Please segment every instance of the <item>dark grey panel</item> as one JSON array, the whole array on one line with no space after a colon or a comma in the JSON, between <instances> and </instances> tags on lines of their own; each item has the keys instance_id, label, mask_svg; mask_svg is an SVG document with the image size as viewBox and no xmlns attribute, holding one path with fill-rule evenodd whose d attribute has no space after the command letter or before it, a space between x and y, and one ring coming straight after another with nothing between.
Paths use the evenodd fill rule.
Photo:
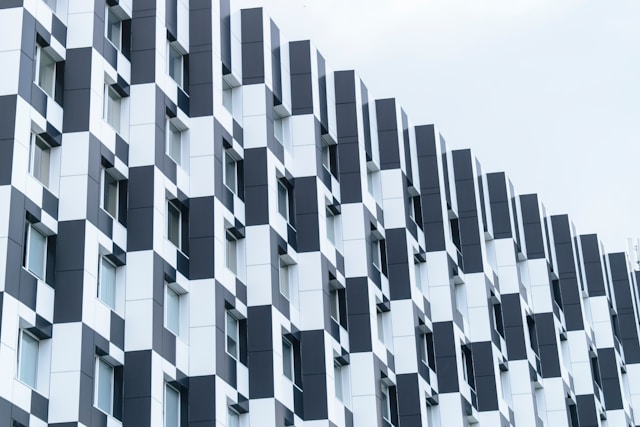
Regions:
<instances>
[{"instance_id":1,"label":"dark grey panel","mask_svg":"<svg viewBox=\"0 0 640 427\"><path fill-rule=\"evenodd\" d=\"M264 65L264 46L263 42L254 42L250 43L242 43L242 59L243 81L244 85L264 83L265 68Z\"/></svg>"},{"instance_id":2,"label":"dark grey panel","mask_svg":"<svg viewBox=\"0 0 640 427\"><path fill-rule=\"evenodd\" d=\"M307 39L302 41L289 42L290 70L290 75L305 74L311 74L310 42Z\"/></svg>"},{"instance_id":3,"label":"dark grey panel","mask_svg":"<svg viewBox=\"0 0 640 427\"><path fill-rule=\"evenodd\" d=\"M243 44L254 42L263 42L263 27L262 8L253 8L251 9L245 9L241 10L241 40Z\"/></svg>"},{"instance_id":4,"label":"dark grey panel","mask_svg":"<svg viewBox=\"0 0 640 427\"><path fill-rule=\"evenodd\" d=\"M215 405L211 403L215 401L215 376L199 376L189 378L189 419L192 425L193 422L205 422L203 421L215 422Z\"/></svg>"},{"instance_id":5,"label":"dark grey panel","mask_svg":"<svg viewBox=\"0 0 640 427\"><path fill-rule=\"evenodd\" d=\"M326 374L321 374L319 375L303 375L303 388L304 410L305 420L319 420L328 418L327 400L327 391Z\"/></svg>"},{"instance_id":6,"label":"dark grey panel","mask_svg":"<svg viewBox=\"0 0 640 427\"><path fill-rule=\"evenodd\" d=\"M310 73L306 74L299 74L291 75L291 86L292 108L292 114L295 115L309 114L313 113L312 75Z\"/></svg>"}]
</instances>

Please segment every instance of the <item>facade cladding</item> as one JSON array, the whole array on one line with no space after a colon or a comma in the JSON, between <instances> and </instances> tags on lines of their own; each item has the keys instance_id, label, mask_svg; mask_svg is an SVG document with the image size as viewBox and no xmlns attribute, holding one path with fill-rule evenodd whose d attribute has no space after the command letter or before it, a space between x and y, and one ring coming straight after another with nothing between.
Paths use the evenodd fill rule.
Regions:
<instances>
[{"instance_id":1,"label":"facade cladding","mask_svg":"<svg viewBox=\"0 0 640 427\"><path fill-rule=\"evenodd\" d=\"M434 126L413 126L394 99L372 100L354 71L332 71L309 41L288 42L260 8L232 12L229 0L1 0L0 9L0 251L0 427L143 426L185 427L310 426L635 426L640 424L640 350L638 335L638 277L624 253L605 254L596 235L577 235L567 215L549 216L535 194L518 195L503 173L484 174L469 150L449 151Z\"/></svg>"}]
</instances>

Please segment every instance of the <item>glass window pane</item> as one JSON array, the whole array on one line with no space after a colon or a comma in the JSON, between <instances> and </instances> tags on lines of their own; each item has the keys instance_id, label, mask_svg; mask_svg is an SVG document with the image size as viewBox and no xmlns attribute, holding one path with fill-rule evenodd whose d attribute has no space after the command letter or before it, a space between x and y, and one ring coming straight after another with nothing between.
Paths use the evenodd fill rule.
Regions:
<instances>
[{"instance_id":1,"label":"glass window pane","mask_svg":"<svg viewBox=\"0 0 640 427\"><path fill-rule=\"evenodd\" d=\"M119 18L115 15L111 9L108 10L107 33L107 39L118 49L120 48L121 36L121 22Z\"/></svg>"},{"instance_id":2,"label":"glass window pane","mask_svg":"<svg viewBox=\"0 0 640 427\"><path fill-rule=\"evenodd\" d=\"M293 352L291 343L286 340L283 340L282 345L283 369L283 374L289 379L293 380Z\"/></svg>"},{"instance_id":3,"label":"glass window pane","mask_svg":"<svg viewBox=\"0 0 640 427\"><path fill-rule=\"evenodd\" d=\"M19 379L26 384L33 388L36 386L37 372L38 356L39 342L25 331L21 331L20 351L19 372Z\"/></svg>"},{"instance_id":4,"label":"glass window pane","mask_svg":"<svg viewBox=\"0 0 640 427\"><path fill-rule=\"evenodd\" d=\"M327 236L328 240L332 243L335 243L335 217L331 215L327 214L326 217L326 222Z\"/></svg>"},{"instance_id":5,"label":"glass window pane","mask_svg":"<svg viewBox=\"0 0 640 427\"><path fill-rule=\"evenodd\" d=\"M334 364L334 372L335 392L336 396L341 402L343 399L343 390L342 371L341 366L337 364Z\"/></svg>"},{"instance_id":6,"label":"glass window pane","mask_svg":"<svg viewBox=\"0 0 640 427\"><path fill-rule=\"evenodd\" d=\"M180 320L180 297L172 288L167 286L166 299L166 325L168 329L177 335L179 334Z\"/></svg>"},{"instance_id":7,"label":"glass window pane","mask_svg":"<svg viewBox=\"0 0 640 427\"><path fill-rule=\"evenodd\" d=\"M43 185L48 186L49 182L50 156L50 147L43 141L41 137L35 134L32 134L32 144L31 142L32 157L30 165L30 171L34 177L40 181Z\"/></svg>"},{"instance_id":8,"label":"glass window pane","mask_svg":"<svg viewBox=\"0 0 640 427\"><path fill-rule=\"evenodd\" d=\"M116 267L109 261L103 257L101 258L100 273L100 290L99 296L101 300L114 310L115 308L115 299L116 277Z\"/></svg>"},{"instance_id":9,"label":"glass window pane","mask_svg":"<svg viewBox=\"0 0 640 427\"><path fill-rule=\"evenodd\" d=\"M38 75L38 84L48 95L52 97L54 96L55 80L55 60L43 50L39 48L40 53L40 57Z\"/></svg>"},{"instance_id":10,"label":"glass window pane","mask_svg":"<svg viewBox=\"0 0 640 427\"><path fill-rule=\"evenodd\" d=\"M97 379L96 396L96 406L103 411L109 414L112 414L112 397L113 393L112 389L113 377L113 367L108 364L101 359L98 359Z\"/></svg>"},{"instance_id":11,"label":"glass window pane","mask_svg":"<svg viewBox=\"0 0 640 427\"><path fill-rule=\"evenodd\" d=\"M120 131L120 111L121 99L117 92L111 87L107 85L107 97L106 108L107 112L106 117L107 121L116 131Z\"/></svg>"},{"instance_id":12,"label":"glass window pane","mask_svg":"<svg viewBox=\"0 0 640 427\"><path fill-rule=\"evenodd\" d=\"M388 391L387 387L383 385L382 388L382 392L383 398L381 403L382 407L382 415L385 420L389 420L390 406Z\"/></svg>"},{"instance_id":13,"label":"glass window pane","mask_svg":"<svg viewBox=\"0 0 640 427\"><path fill-rule=\"evenodd\" d=\"M379 241L375 240L371 240L371 249L372 263L375 267L379 269L380 267L380 256Z\"/></svg>"},{"instance_id":14,"label":"glass window pane","mask_svg":"<svg viewBox=\"0 0 640 427\"><path fill-rule=\"evenodd\" d=\"M338 292L335 290L331 290L330 295L329 293L330 305L331 317L337 321L339 321L339 307Z\"/></svg>"},{"instance_id":15,"label":"glass window pane","mask_svg":"<svg viewBox=\"0 0 640 427\"><path fill-rule=\"evenodd\" d=\"M235 273L237 272L237 244L236 240L227 238L226 243L226 265L228 269Z\"/></svg>"},{"instance_id":16,"label":"glass window pane","mask_svg":"<svg viewBox=\"0 0 640 427\"><path fill-rule=\"evenodd\" d=\"M103 194L103 206L104 210L108 212L112 217L117 218L117 208L118 194L118 182L115 178L105 171L104 173Z\"/></svg>"},{"instance_id":17,"label":"glass window pane","mask_svg":"<svg viewBox=\"0 0 640 427\"><path fill-rule=\"evenodd\" d=\"M288 192L286 187L278 180L278 210L280 214L286 219L288 219Z\"/></svg>"},{"instance_id":18,"label":"glass window pane","mask_svg":"<svg viewBox=\"0 0 640 427\"><path fill-rule=\"evenodd\" d=\"M284 141L284 134L283 123L282 119L275 119L274 122L274 135L277 141L281 143L281 145Z\"/></svg>"},{"instance_id":19,"label":"glass window pane","mask_svg":"<svg viewBox=\"0 0 640 427\"><path fill-rule=\"evenodd\" d=\"M237 175L236 166L236 161L229 154L225 152L225 185L234 193L236 193L236 179Z\"/></svg>"},{"instance_id":20,"label":"glass window pane","mask_svg":"<svg viewBox=\"0 0 640 427\"><path fill-rule=\"evenodd\" d=\"M230 86L224 81L223 80L223 85L222 102L224 107L230 112L232 112L233 94L231 86Z\"/></svg>"},{"instance_id":21,"label":"glass window pane","mask_svg":"<svg viewBox=\"0 0 640 427\"><path fill-rule=\"evenodd\" d=\"M239 414L229 408L228 411L228 421L227 423L228 427L239 427Z\"/></svg>"},{"instance_id":22,"label":"glass window pane","mask_svg":"<svg viewBox=\"0 0 640 427\"><path fill-rule=\"evenodd\" d=\"M182 70L183 56L173 45L169 45L169 75L180 85L182 85Z\"/></svg>"},{"instance_id":23,"label":"glass window pane","mask_svg":"<svg viewBox=\"0 0 640 427\"><path fill-rule=\"evenodd\" d=\"M226 324L227 346L227 353L236 358L238 354L237 344L238 342L238 321L231 314L227 312L226 317Z\"/></svg>"},{"instance_id":24,"label":"glass window pane","mask_svg":"<svg viewBox=\"0 0 640 427\"><path fill-rule=\"evenodd\" d=\"M180 212L172 203L168 203L168 226L167 237L175 246L180 247Z\"/></svg>"},{"instance_id":25,"label":"glass window pane","mask_svg":"<svg viewBox=\"0 0 640 427\"><path fill-rule=\"evenodd\" d=\"M165 427L179 427L179 392L172 387L166 384L165 389Z\"/></svg>"},{"instance_id":26,"label":"glass window pane","mask_svg":"<svg viewBox=\"0 0 640 427\"><path fill-rule=\"evenodd\" d=\"M44 280L45 265L46 237L32 226L30 226L29 240L28 245L29 245L28 260L28 270L38 277Z\"/></svg>"},{"instance_id":27,"label":"glass window pane","mask_svg":"<svg viewBox=\"0 0 640 427\"><path fill-rule=\"evenodd\" d=\"M279 281L280 293L287 298L291 297L290 296L289 272L289 266L281 261L279 271Z\"/></svg>"},{"instance_id":28,"label":"glass window pane","mask_svg":"<svg viewBox=\"0 0 640 427\"><path fill-rule=\"evenodd\" d=\"M383 313L379 312L377 314L377 321L378 337L380 341L384 343L384 322Z\"/></svg>"},{"instance_id":29,"label":"glass window pane","mask_svg":"<svg viewBox=\"0 0 640 427\"><path fill-rule=\"evenodd\" d=\"M169 155L179 166L181 163L181 131L173 123L169 121L168 130L169 133L168 138L168 149Z\"/></svg>"}]
</instances>

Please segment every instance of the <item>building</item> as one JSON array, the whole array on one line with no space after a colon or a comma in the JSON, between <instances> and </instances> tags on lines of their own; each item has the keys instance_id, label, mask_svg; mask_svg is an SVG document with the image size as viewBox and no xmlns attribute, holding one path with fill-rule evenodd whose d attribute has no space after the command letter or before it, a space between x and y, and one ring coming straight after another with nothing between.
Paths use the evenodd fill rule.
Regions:
<instances>
[{"instance_id":1,"label":"building","mask_svg":"<svg viewBox=\"0 0 640 427\"><path fill-rule=\"evenodd\" d=\"M229 0L1 0L0 11L0 267L0 427L143 426L189 427L306 426L638 426L640 421L640 369L638 275L624 253L605 254L596 235L577 235L567 215L549 216L535 194L518 195L504 173L485 174L469 150L449 151L434 125L414 126L394 99L373 100L354 71L333 71L309 41L288 42L261 9L232 11Z\"/></svg>"}]
</instances>

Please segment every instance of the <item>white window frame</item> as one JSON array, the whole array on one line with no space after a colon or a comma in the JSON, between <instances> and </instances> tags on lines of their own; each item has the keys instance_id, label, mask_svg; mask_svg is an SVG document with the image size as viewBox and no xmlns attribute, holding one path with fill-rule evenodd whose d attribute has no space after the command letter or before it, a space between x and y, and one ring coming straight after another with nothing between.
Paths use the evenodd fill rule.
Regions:
<instances>
[{"instance_id":1,"label":"white window frame","mask_svg":"<svg viewBox=\"0 0 640 427\"><path fill-rule=\"evenodd\" d=\"M164 291L165 293L164 316L164 322L165 328L177 336L180 336L182 307L181 309L182 301L182 294L173 286L169 283L165 281ZM175 302L176 306L174 307L177 311L176 316L177 321L177 325L172 325L170 321L171 317L170 311L173 310L172 306L169 302L172 293L176 300Z\"/></svg>"},{"instance_id":2,"label":"white window frame","mask_svg":"<svg viewBox=\"0 0 640 427\"><path fill-rule=\"evenodd\" d=\"M167 199L167 215L166 236L169 241L180 250L182 241L182 211L171 201ZM177 242L173 242L170 230L172 215L172 208L177 214L177 220L178 218L177 227L178 234L177 238Z\"/></svg>"},{"instance_id":3,"label":"white window frame","mask_svg":"<svg viewBox=\"0 0 640 427\"><path fill-rule=\"evenodd\" d=\"M330 317L334 320L340 325L340 303L338 289L330 288L329 296L330 312Z\"/></svg>"},{"instance_id":4,"label":"white window frame","mask_svg":"<svg viewBox=\"0 0 640 427\"><path fill-rule=\"evenodd\" d=\"M238 195L238 160L232 154L229 150L225 150L224 154L223 167L223 177L224 185L234 194ZM228 181L232 180L232 182Z\"/></svg>"},{"instance_id":5,"label":"white window frame","mask_svg":"<svg viewBox=\"0 0 640 427\"><path fill-rule=\"evenodd\" d=\"M105 7L105 37L116 49L116 50L120 51L122 47L122 19L115 13L113 8L107 5ZM113 29L116 28L116 37L109 38L110 28L113 36ZM112 17L116 19L115 23L109 20ZM115 38L115 42L111 39Z\"/></svg>"},{"instance_id":6,"label":"white window frame","mask_svg":"<svg viewBox=\"0 0 640 427\"><path fill-rule=\"evenodd\" d=\"M102 412L108 415L113 416L114 393L114 367L109 363L100 357L96 357L94 381L94 407L95 407ZM100 400L99 402L100 392L101 379L100 372L100 365L102 364L110 368L109 389L109 407L108 409L100 407Z\"/></svg>"},{"instance_id":7,"label":"white window frame","mask_svg":"<svg viewBox=\"0 0 640 427\"><path fill-rule=\"evenodd\" d=\"M40 347L40 340L32 334L24 329L19 329L18 346L18 358L16 378L24 384L35 390L37 388L38 378L38 370ZM30 383L29 379L24 377L22 372L24 360L24 356L23 352L25 347L24 342L25 337L35 341L36 343L35 365L33 375L33 383Z\"/></svg>"},{"instance_id":8,"label":"white window frame","mask_svg":"<svg viewBox=\"0 0 640 427\"><path fill-rule=\"evenodd\" d=\"M227 416L227 427L240 427L240 414L234 410L230 407L228 407Z\"/></svg>"},{"instance_id":9,"label":"white window frame","mask_svg":"<svg viewBox=\"0 0 640 427\"><path fill-rule=\"evenodd\" d=\"M233 88L223 77L222 84L222 105L229 113L233 115Z\"/></svg>"},{"instance_id":10,"label":"white window frame","mask_svg":"<svg viewBox=\"0 0 640 427\"><path fill-rule=\"evenodd\" d=\"M323 144L322 146L321 157L323 167L331 174L331 146L327 144Z\"/></svg>"},{"instance_id":11,"label":"white window frame","mask_svg":"<svg viewBox=\"0 0 640 427\"><path fill-rule=\"evenodd\" d=\"M381 408L382 418L386 421L390 423L391 421L391 411L390 396L389 387L384 384L381 384L381 391L383 398L382 397Z\"/></svg>"},{"instance_id":12,"label":"white window frame","mask_svg":"<svg viewBox=\"0 0 640 427\"><path fill-rule=\"evenodd\" d=\"M279 179L277 181L277 203L278 213L289 223L289 190L287 186ZM284 203L281 198L284 194Z\"/></svg>"},{"instance_id":13,"label":"white window frame","mask_svg":"<svg viewBox=\"0 0 640 427\"><path fill-rule=\"evenodd\" d=\"M113 218L117 220L118 218L120 199L119 195L120 187L120 181L112 174L103 168L101 172L101 184L100 203L100 207L106 212ZM111 179L115 182L115 203L114 212L111 212L106 205L105 197L107 193L107 177Z\"/></svg>"},{"instance_id":14,"label":"white window frame","mask_svg":"<svg viewBox=\"0 0 640 427\"><path fill-rule=\"evenodd\" d=\"M50 182L51 168L51 146L39 135L35 132L32 131L30 137L29 169L28 170L30 174L44 186L48 187ZM36 152L37 148L41 151L39 164L36 166ZM42 164L46 164L46 172L43 173L42 168Z\"/></svg>"},{"instance_id":15,"label":"white window frame","mask_svg":"<svg viewBox=\"0 0 640 427\"><path fill-rule=\"evenodd\" d=\"M230 232L227 231L226 235L225 248L225 265L228 270L237 275L238 269L238 243L234 236L232 236Z\"/></svg>"},{"instance_id":16,"label":"white window frame","mask_svg":"<svg viewBox=\"0 0 640 427\"><path fill-rule=\"evenodd\" d=\"M287 300L291 300L291 293L290 266L280 258L279 263L279 291Z\"/></svg>"},{"instance_id":17,"label":"white window frame","mask_svg":"<svg viewBox=\"0 0 640 427\"><path fill-rule=\"evenodd\" d=\"M164 397L163 414L164 427L179 427L180 425L181 412L180 397L180 391L165 381ZM172 420L171 424L168 423L167 414L168 393L166 391L171 390L176 393L177 399L177 404L176 419Z\"/></svg>"},{"instance_id":18,"label":"white window frame","mask_svg":"<svg viewBox=\"0 0 640 427\"><path fill-rule=\"evenodd\" d=\"M334 380L335 396L340 402L344 402L344 389L343 366L334 360Z\"/></svg>"},{"instance_id":19,"label":"white window frame","mask_svg":"<svg viewBox=\"0 0 640 427\"><path fill-rule=\"evenodd\" d=\"M382 260L381 251L380 240L372 236L371 239L371 249L372 265L380 272L382 268Z\"/></svg>"},{"instance_id":20,"label":"white window frame","mask_svg":"<svg viewBox=\"0 0 640 427\"><path fill-rule=\"evenodd\" d=\"M185 70L184 63L184 54L182 50L176 42L167 41L167 49L166 53L167 63L167 74L176 82L179 87L183 87ZM176 75L174 68L173 60L179 61L178 67L178 71L179 75Z\"/></svg>"},{"instance_id":21,"label":"white window frame","mask_svg":"<svg viewBox=\"0 0 640 427\"><path fill-rule=\"evenodd\" d=\"M376 313L377 319L376 317L378 333L378 338L381 343L386 345L386 330L385 332L386 326L385 321L386 319L385 312L380 311L382 310L377 310Z\"/></svg>"},{"instance_id":22,"label":"white window frame","mask_svg":"<svg viewBox=\"0 0 640 427\"><path fill-rule=\"evenodd\" d=\"M334 246L336 243L336 217L328 210L326 210L326 232L327 238Z\"/></svg>"},{"instance_id":23,"label":"white window frame","mask_svg":"<svg viewBox=\"0 0 640 427\"><path fill-rule=\"evenodd\" d=\"M116 132L120 132L122 117L122 98L118 92L109 84L105 81L104 85L103 104L103 118Z\"/></svg>"},{"instance_id":24,"label":"white window frame","mask_svg":"<svg viewBox=\"0 0 640 427\"><path fill-rule=\"evenodd\" d=\"M48 236L35 228L33 224L28 223L27 227L26 240L25 267L29 272L42 281L46 281L47 254ZM32 235L34 232L44 237L44 241L42 269L42 275L40 276L37 272L32 269L31 261L31 257Z\"/></svg>"},{"instance_id":25,"label":"white window frame","mask_svg":"<svg viewBox=\"0 0 640 427\"><path fill-rule=\"evenodd\" d=\"M274 123L274 137L276 141L284 147L285 145L285 126L282 117L275 117L273 121Z\"/></svg>"},{"instance_id":26,"label":"white window frame","mask_svg":"<svg viewBox=\"0 0 640 427\"><path fill-rule=\"evenodd\" d=\"M184 133L182 128L176 124L176 122L168 117L166 119L165 133L166 147L166 153L178 166L182 166L184 154L183 155L184 147ZM178 147L177 154L174 150L173 143L176 141L172 138L177 138L178 143Z\"/></svg>"},{"instance_id":27,"label":"white window frame","mask_svg":"<svg viewBox=\"0 0 640 427\"><path fill-rule=\"evenodd\" d=\"M225 314L225 349L226 353L234 359L238 361L239 355L239 320L231 312L227 310ZM229 343L230 341L234 343L234 348L230 349Z\"/></svg>"},{"instance_id":28,"label":"white window frame","mask_svg":"<svg viewBox=\"0 0 640 427\"><path fill-rule=\"evenodd\" d=\"M283 375L294 383L295 375L295 369L294 350L293 343L284 337L282 339L282 348L283 370ZM285 349L286 351L289 354L285 354ZM289 376L287 372L287 371L289 371Z\"/></svg>"},{"instance_id":29,"label":"white window frame","mask_svg":"<svg viewBox=\"0 0 640 427\"><path fill-rule=\"evenodd\" d=\"M45 48L36 43L36 60L35 75L34 82L46 93L48 97L55 98L56 74L56 65L57 61L53 56L46 52ZM44 55L49 59L50 59L53 65L47 69L50 74L51 82L51 87L46 87L41 80L42 79L41 68L42 56Z\"/></svg>"},{"instance_id":30,"label":"white window frame","mask_svg":"<svg viewBox=\"0 0 640 427\"><path fill-rule=\"evenodd\" d=\"M99 276L98 289L98 298L106 305L115 311L117 294L117 266L112 262L105 256L101 256L99 262L99 271L98 278ZM110 267L112 267L114 272L114 280L113 287L111 295L105 295L105 290L103 276L105 263ZM110 302L112 297L113 303Z\"/></svg>"}]
</instances>

